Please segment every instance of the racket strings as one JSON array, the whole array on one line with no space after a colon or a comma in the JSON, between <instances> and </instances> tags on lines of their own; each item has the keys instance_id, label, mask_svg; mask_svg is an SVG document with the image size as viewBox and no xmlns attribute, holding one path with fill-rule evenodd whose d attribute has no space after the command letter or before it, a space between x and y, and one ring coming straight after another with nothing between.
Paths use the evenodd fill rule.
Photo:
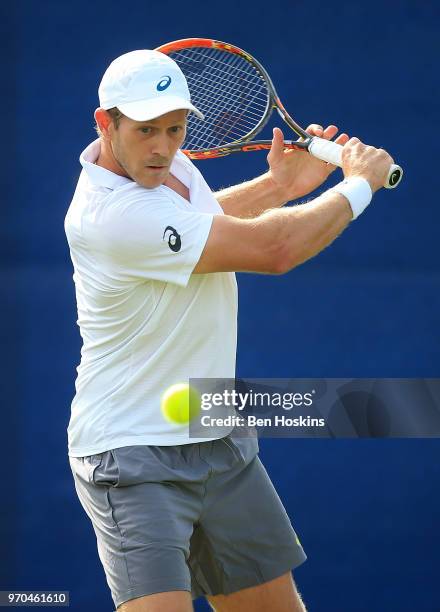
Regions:
<instances>
[{"instance_id":1,"label":"racket strings","mask_svg":"<svg viewBox=\"0 0 440 612\"><path fill-rule=\"evenodd\" d=\"M205 79L205 82L199 81L199 87L205 86L203 101L202 99L201 102L208 110L215 104L218 97L218 88L212 80ZM261 103L257 100L253 100L253 105L248 107L248 114L250 118L259 119L262 113L264 113L266 108L266 104ZM230 94L232 94L236 85L229 83L222 89L222 95L226 97ZM253 95L258 85L255 85L247 90L247 95ZM234 96L230 95L232 99Z\"/></svg>"},{"instance_id":2,"label":"racket strings","mask_svg":"<svg viewBox=\"0 0 440 612\"><path fill-rule=\"evenodd\" d=\"M219 126L216 122L215 129L215 133L212 132L212 120L216 113L216 102L218 102L218 84L222 78L225 82L222 91L224 98L230 97L236 86L236 81L224 80L224 67L227 63L216 60L216 64L223 64L222 69L223 73L219 71L215 64L211 64L212 68L212 73L210 73L210 78L203 77L198 80L198 88L199 92L203 88L203 97L196 102L194 98L193 92L195 88L190 86L193 101L207 117L202 127L198 121L196 125L199 129L199 139L207 138L204 148L211 146L216 146L215 141L218 137ZM224 132L225 140L228 141L239 139L242 135L242 131L237 131L232 129L235 122L230 120L236 117L235 112L238 108L239 104L231 105L228 107L229 113L223 116L222 127ZM242 127L246 127L246 131L250 131L255 126L255 117L258 123L261 116L261 111L260 114L252 113L253 117L253 121L246 121L242 116ZM237 56L232 56L233 61L229 65L233 67L241 59ZM189 133L194 135L194 131L189 128ZM203 55L199 53L194 55Z\"/></svg>"},{"instance_id":3,"label":"racket strings","mask_svg":"<svg viewBox=\"0 0 440 612\"><path fill-rule=\"evenodd\" d=\"M211 86L206 93L212 93L212 96L206 96L206 100L208 113L208 121L201 135L206 136L208 132L212 135L203 146L217 146L223 143L238 140L245 134L251 131L260 120L264 113L266 106L261 104L259 108L255 107L256 112L252 111L250 96L253 94L253 89L248 87L246 92L246 87L241 78L238 83L235 81L231 82L221 83L221 88L223 99L223 103L219 104L218 96L219 86L215 87ZM214 74L215 78L219 78L219 74ZM214 125L209 121L209 119L214 120ZM219 144L219 136L223 137ZM237 57L233 59L237 62Z\"/></svg>"},{"instance_id":4,"label":"racket strings","mask_svg":"<svg viewBox=\"0 0 440 612\"><path fill-rule=\"evenodd\" d=\"M202 74L199 80L198 84L200 88L204 87L206 95L211 92L212 93L217 94L218 81L224 80L224 92L226 96L228 92L232 92L236 84L236 80L232 81L229 77L225 75L225 67L223 66L221 70L212 65L210 67L211 72L207 77ZM251 87L248 91L248 93L252 93L261 83L258 81L252 85L248 78L248 82ZM257 99L253 100L254 105L258 107L264 111L266 105L263 103L259 104ZM234 60L236 61L240 60L239 56L235 56ZM236 67L231 62L229 69ZM246 83L241 83L244 88ZM224 61L221 63L227 65Z\"/></svg>"},{"instance_id":5,"label":"racket strings","mask_svg":"<svg viewBox=\"0 0 440 612\"><path fill-rule=\"evenodd\" d=\"M185 148L194 151L222 146L243 139L256 128L266 115L269 103L269 93L265 82L255 67L244 58L239 55L218 49L194 47L173 51L170 55L179 65L187 79L192 102L205 116L205 121L201 121L191 114L188 119L188 128Z\"/></svg>"},{"instance_id":6,"label":"racket strings","mask_svg":"<svg viewBox=\"0 0 440 612\"><path fill-rule=\"evenodd\" d=\"M206 136L212 131L212 124L209 120L215 118L215 111L218 110L218 87L215 86L212 81L205 79L206 84L200 80L199 87L205 86L203 99L195 102L192 95L193 102L205 116L206 120L202 127L198 122L194 122L199 129L199 137ZM230 83L222 89L222 93L225 97L230 96L231 103L228 107L229 113L225 113L223 117L223 126L226 133L233 124L231 120L236 118L241 101L234 103L233 97L229 95L234 91L234 86ZM261 106L259 114L248 108L247 116L241 116L241 126L250 132L261 117L262 113L264 113L265 107ZM240 138L243 134L240 132L234 132L236 138ZM211 139L215 137L215 134L211 134ZM219 127L216 123L216 132ZM228 135L233 135L230 131Z\"/></svg>"}]
</instances>

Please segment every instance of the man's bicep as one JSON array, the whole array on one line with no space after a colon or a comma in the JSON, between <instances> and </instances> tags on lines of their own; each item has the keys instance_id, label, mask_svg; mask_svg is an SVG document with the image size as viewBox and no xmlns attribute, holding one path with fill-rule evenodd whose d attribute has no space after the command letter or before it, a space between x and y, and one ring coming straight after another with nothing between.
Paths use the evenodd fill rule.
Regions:
<instances>
[{"instance_id":1,"label":"man's bicep","mask_svg":"<svg viewBox=\"0 0 440 612\"><path fill-rule=\"evenodd\" d=\"M165 198L155 200L140 198L136 200L128 200L112 210L105 220L95 232L95 244L109 270L121 277L132 280L139 279L157 280L186 286L206 242L212 222L213 215L179 209Z\"/></svg>"},{"instance_id":2,"label":"man's bicep","mask_svg":"<svg viewBox=\"0 0 440 612\"><path fill-rule=\"evenodd\" d=\"M217 272L244 271L266 273L272 273L274 269L275 253L261 228L255 220L242 219L225 215L215 215L213 220L207 240L199 260L193 271L194 274L200 274Z\"/></svg>"}]
</instances>

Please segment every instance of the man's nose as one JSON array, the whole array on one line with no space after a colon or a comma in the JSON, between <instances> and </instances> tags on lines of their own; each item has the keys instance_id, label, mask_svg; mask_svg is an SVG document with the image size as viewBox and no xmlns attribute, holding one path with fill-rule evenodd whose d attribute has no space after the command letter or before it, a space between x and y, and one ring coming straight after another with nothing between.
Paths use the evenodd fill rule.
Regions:
<instances>
[{"instance_id":1,"label":"man's nose","mask_svg":"<svg viewBox=\"0 0 440 612\"><path fill-rule=\"evenodd\" d=\"M169 141L166 134L157 133L151 143L151 151L153 155L156 155L167 159L169 156Z\"/></svg>"}]
</instances>

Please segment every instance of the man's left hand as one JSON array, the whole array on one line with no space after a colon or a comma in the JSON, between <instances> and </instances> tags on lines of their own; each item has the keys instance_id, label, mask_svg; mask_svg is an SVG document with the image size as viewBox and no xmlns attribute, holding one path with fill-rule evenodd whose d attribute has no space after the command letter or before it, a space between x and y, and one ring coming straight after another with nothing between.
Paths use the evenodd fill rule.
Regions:
<instances>
[{"instance_id":1,"label":"man's left hand","mask_svg":"<svg viewBox=\"0 0 440 612\"><path fill-rule=\"evenodd\" d=\"M269 173L277 189L284 194L286 201L294 200L311 192L321 185L337 167L314 157L303 150L284 150L284 133L278 128L274 128L272 147L268 155ZM332 124L325 129L317 124L311 124L306 130L309 134L330 140L336 136L338 128ZM343 145L350 139L347 134L343 133L334 142Z\"/></svg>"}]
</instances>

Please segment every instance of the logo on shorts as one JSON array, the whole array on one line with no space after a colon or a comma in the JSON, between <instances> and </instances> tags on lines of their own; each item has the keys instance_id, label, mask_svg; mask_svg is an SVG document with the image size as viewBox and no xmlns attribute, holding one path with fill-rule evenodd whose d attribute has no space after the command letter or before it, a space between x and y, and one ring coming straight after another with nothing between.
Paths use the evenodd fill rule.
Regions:
<instances>
[{"instance_id":1,"label":"logo on shorts","mask_svg":"<svg viewBox=\"0 0 440 612\"><path fill-rule=\"evenodd\" d=\"M157 90L159 91L163 91L168 88L171 83L171 77L166 75L161 78L157 85Z\"/></svg>"},{"instance_id":2,"label":"logo on shorts","mask_svg":"<svg viewBox=\"0 0 440 612\"><path fill-rule=\"evenodd\" d=\"M168 225L164 230L163 239L164 240L167 233L168 232L167 238L169 247L173 252L178 252L181 248L181 238L176 229Z\"/></svg>"}]
</instances>

